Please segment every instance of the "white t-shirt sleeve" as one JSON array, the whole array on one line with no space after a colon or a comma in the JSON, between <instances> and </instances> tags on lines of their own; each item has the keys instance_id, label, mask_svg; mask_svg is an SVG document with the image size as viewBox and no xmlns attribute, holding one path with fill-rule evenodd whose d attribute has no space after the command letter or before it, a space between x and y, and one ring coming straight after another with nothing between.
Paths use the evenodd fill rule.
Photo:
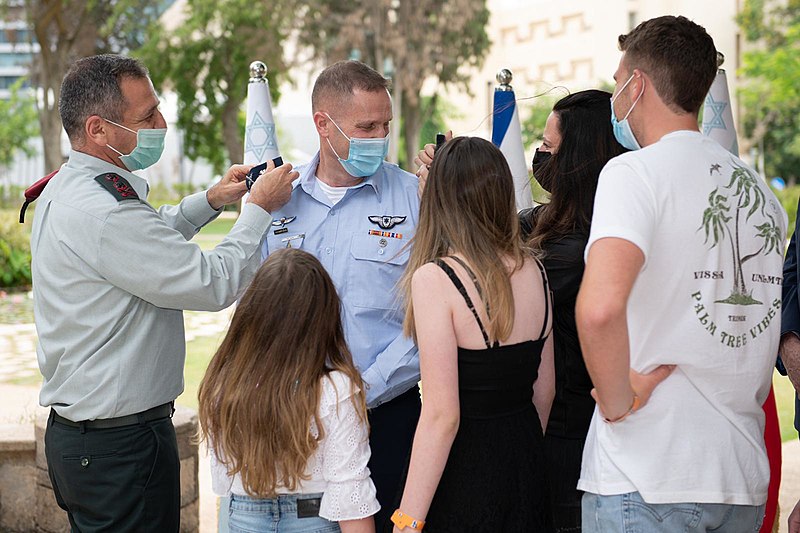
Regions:
<instances>
[{"instance_id":1,"label":"white t-shirt sleeve","mask_svg":"<svg viewBox=\"0 0 800 533\"><path fill-rule=\"evenodd\" d=\"M212 490L215 495L223 497L230 496L234 479L228 475L227 467L219 460L216 451L210 442L208 450L211 472Z\"/></svg>"},{"instance_id":2,"label":"white t-shirt sleeve","mask_svg":"<svg viewBox=\"0 0 800 533\"><path fill-rule=\"evenodd\" d=\"M376 496L376 491L367 466L370 456L367 424L359 418L352 401L351 382L345 375L339 372L332 372L329 380L324 378L320 412L325 434L322 446L322 475L327 484L322 499L319 515L331 521L338 521L364 518L372 515L380 509Z\"/></svg>"},{"instance_id":3,"label":"white t-shirt sleeve","mask_svg":"<svg viewBox=\"0 0 800 533\"><path fill-rule=\"evenodd\" d=\"M590 236L585 251L586 257L594 241L610 237L627 240L639 248L645 256L645 266L647 262L652 238L658 215L654 192L641 173L636 171L629 163L613 160L605 166L600 175L594 205Z\"/></svg>"}]
</instances>

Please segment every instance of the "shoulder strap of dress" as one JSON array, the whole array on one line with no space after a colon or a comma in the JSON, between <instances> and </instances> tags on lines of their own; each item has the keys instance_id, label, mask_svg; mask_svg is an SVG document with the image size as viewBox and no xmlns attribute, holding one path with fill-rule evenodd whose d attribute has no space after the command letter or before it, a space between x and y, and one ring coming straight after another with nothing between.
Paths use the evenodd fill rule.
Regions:
<instances>
[{"instance_id":1,"label":"shoulder strap of dress","mask_svg":"<svg viewBox=\"0 0 800 533\"><path fill-rule=\"evenodd\" d=\"M457 262L467 273L475 286L479 296L483 298L482 290L476 276L470 267L466 263L465 261L460 258L456 256L446 256ZM490 310L487 307L487 316Z\"/></svg>"},{"instance_id":2,"label":"shoulder strap of dress","mask_svg":"<svg viewBox=\"0 0 800 533\"><path fill-rule=\"evenodd\" d=\"M488 336L474 306L472 301L467 292L463 284L453 269L441 258L434 259L435 264L441 268L445 272L464 299L466 304L472 313L477 322L485 342L487 348L492 348Z\"/></svg>"},{"instance_id":3,"label":"shoulder strap of dress","mask_svg":"<svg viewBox=\"0 0 800 533\"><path fill-rule=\"evenodd\" d=\"M551 293L546 273L542 264L538 259L534 258L534 261L540 270L542 278L542 285L544 290L545 312L542 330L539 336L540 339L545 337L545 335L550 317L549 316L551 304Z\"/></svg>"}]
</instances>

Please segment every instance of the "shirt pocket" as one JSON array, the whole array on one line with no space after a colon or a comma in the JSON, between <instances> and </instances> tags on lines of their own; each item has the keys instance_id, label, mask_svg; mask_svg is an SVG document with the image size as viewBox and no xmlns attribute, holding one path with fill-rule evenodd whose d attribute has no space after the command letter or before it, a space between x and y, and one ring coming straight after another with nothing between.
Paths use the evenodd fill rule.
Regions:
<instances>
[{"instance_id":1,"label":"shirt pocket","mask_svg":"<svg viewBox=\"0 0 800 533\"><path fill-rule=\"evenodd\" d=\"M350 250L352 265L348 268L347 281L348 290L353 306L382 309L402 309L402 297L398 290L398 283L405 270L410 255L409 238L385 237L378 235L362 235L354 234L351 241Z\"/></svg>"}]
</instances>

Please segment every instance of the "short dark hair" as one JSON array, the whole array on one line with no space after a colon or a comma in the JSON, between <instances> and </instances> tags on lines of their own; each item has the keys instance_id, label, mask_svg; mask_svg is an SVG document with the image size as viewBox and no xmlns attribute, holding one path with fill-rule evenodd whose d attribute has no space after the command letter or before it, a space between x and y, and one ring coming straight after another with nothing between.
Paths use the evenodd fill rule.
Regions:
<instances>
[{"instance_id":1,"label":"short dark hair","mask_svg":"<svg viewBox=\"0 0 800 533\"><path fill-rule=\"evenodd\" d=\"M321 72L315 82L312 93L312 111L316 112L326 103L330 105L331 101L335 103L340 102L352 95L357 90L371 92L390 89L390 81L375 70L362 62L353 60L343 60L330 65Z\"/></svg>"},{"instance_id":2,"label":"short dark hair","mask_svg":"<svg viewBox=\"0 0 800 533\"><path fill-rule=\"evenodd\" d=\"M713 40L703 27L682 16L662 16L642 22L628 34L618 36L619 49L625 52L624 64L628 67L629 71L638 68L647 73L665 104L675 112L698 113L717 72L717 59L715 46Z\"/></svg>"},{"instance_id":3,"label":"short dark hair","mask_svg":"<svg viewBox=\"0 0 800 533\"><path fill-rule=\"evenodd\" d=\"M125 100L120 87L121 80L125 78L149 78L148 70L138 60L114 54L102 54L78 59L70 68L62 81L59 104L59 110L63 126L71 142L77 143L83 140L84 126L90 116L97 115L110 120L121 121L125 104Z\"/></svg>"},{"instance_id":4,"label":"short dark hair","mask_svg":"<svg viewBox=\"0 0 800 533\"><path fill-rule=\"evenodd\" d=\"M595 194L601 170L610 159L627 151L615 139L611 123L610 92L591 89L571 94L559 100L553 107L553 112L558 120L558 130L562 138L557 150L538 172L548 176L538 178L550 183L550 202L534 210L527 210L520 213L524 227L531 227L529 245L536 249L542 248L544 243L577 233L588 235L592 217Z\"/></svg>"}]
</instances>

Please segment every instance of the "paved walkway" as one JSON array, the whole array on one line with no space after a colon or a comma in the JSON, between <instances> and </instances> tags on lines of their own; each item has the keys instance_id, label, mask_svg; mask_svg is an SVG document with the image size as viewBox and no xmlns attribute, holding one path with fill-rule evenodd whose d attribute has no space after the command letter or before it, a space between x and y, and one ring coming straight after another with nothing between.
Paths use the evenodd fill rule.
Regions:
<instances>
[{"instance_id":1,"label":"paved walkway","mask_svg":"<svg viewBox=\"0 0 800 533\"><path fill-rule=\"evenodd\" d=\"M34 326L30 324L12 325L0 324L0 399L0 425L34 420L38 408L38 385L13 385L9 381L22 379L28 381L36 378L39 374L36 358L36 336ZM780 496L781 514L781 533L787 533L786 519L800 496L800 441L794 440L783 444L783 459L782 484ZM230 309L218 313L184 312L187 342L199 337L210 336L218 337L227 329L231 313ZM200 496L200 533L216 532L217 500L211 491L210 470L207 457L201 449L199 468Z\"/></svg>"},{"instance_id":2,"label":"paved walkway","mask_svg":"<svg viewBox=\"0 0 800 533\"><path fill-rule=\"evenodd\" d=\"M0 399L0 427L5 424L15 424L28 422L32 425L37 413L45 410L38 405L39 386L34 384L22 385L14 385L13 381L28 383L38 380L40 374L36 357L36 332L33 324L0 324ZM187 342L199 337L208 336L221 339L221 335L228 327L232 308L217 313L185 312L184 317ZM217 499L211 490L210 467L205 450L201 448L199 466L200 506L200 533L216 533L217 511Z\"/></svg>"}]
</instances>

